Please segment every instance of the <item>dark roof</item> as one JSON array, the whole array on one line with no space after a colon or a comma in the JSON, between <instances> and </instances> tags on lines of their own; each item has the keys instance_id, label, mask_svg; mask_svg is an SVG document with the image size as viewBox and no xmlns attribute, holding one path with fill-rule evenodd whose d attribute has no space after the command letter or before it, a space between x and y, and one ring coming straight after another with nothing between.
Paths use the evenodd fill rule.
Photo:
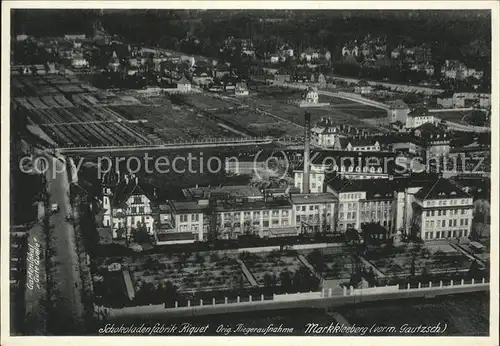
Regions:
<instances>
[{"instance_id":1,"label":"dark roof","mask_svg":"<svg viewBox=\"0 0 500 346\"><path fill-rule=\"evenodd\" d=\"M327 203L331 203L335 202L336 198L333 194L329 193L321 193L319 194L292 194L290 197L293 204L312 204Z\"/></svg>"},{"instance_id":2,"label":"dark roof","mask_svg":"<svg viewBox=\"0 0 500 346\"><path fill-rule=\"evenodd\" d=\"M348 141L353 147L366 146L371 146L376 144L374 143L378 140L376 139L371 137L368 137L364 138L354 138L348 139Z\"/></svg>"},{"instance_id":3,"label":"dark roof","mask_svg":"<svg viewBox=\"0 0 500 346\"><path fill-rule=\"evenodd\" d=\"M173 232L169 233L157 233L157 237L158 241L162 242L165 241L172 241L189 240L193 240L194 238L194 234L190 232Z\"/></svg>"},{"instance_id":4,"label":"dark roof","mask_svg":"<svg viewBox=\"0 0 500 346\"><path fill-rule=\"evenodd\" d=\"M389 101L388 104L391 109L405 109L409 108L407 104L402 100L401 99L397 99L393 101Z\"/></svg>"},{"instance_id":5,"label":"dark roof","mask_svg":"<svg viewBox=\"0 0 500 346\"><path fill-rule=\"evenodd\" d=\"M437 178L434 182L426 184L420 191L415 194L415 197L420 200L433 199L438 199L461 198L468 198L472 196L465 192L456 185L449 180L442 178Z\"/></svg>"},{"instance_id":6,"label":"dark roof","mask_svg":"<svg viewBox=\"0 0 500 346\"><path fill-rule=\"evenodd\" d=\"M370 85L367 81L363 80L361 80L355 85L358 86L370 86Z\"/></svg>"},{"instance_id":7,"label":"dark roof","mask_svg":"<svg viewBox=\"0 0 500 346\"><path fill-rule=\"evenodd\" d=\"M433 114L430 114L427 108L423 107L418 107L414 109L407 115L410 117L414 117L429 116Z\"/></svg>"},{"instance_id":8,"label":"dark roof","mask_svg":"<svg viewBox=\"0 0 500 346\"><path fill-rule=\"evenodd\" d=\"M366 200L381 199L392 199L397 186L397 184L394 180L388 179L370 179L348 180L337 177L327 182L327 185L333 190L338 193L359 192L366 192Z\"/></svg>"},{"instance_id":9,"label":"dark roof","mask_svg":"<svg viewBox=\"0 0 500 346\"><path fill-rule=\"evenodd\" d=\"M336 150L324 150L316 152L311 152L310 159L311 164L319 165L324 164L328 166L336 164L338 167L342 164L349 166L352 161L355 165L359 162L363 165L370 164L370 166L378 167L373 163L377 162L392 161L396 158L397 154L392 152L384 151L369 151L371 152ZM301 170L303 166L303 162L299 162L295 168ZM340 141L344 140L343 138L339 138Z\"/></svg>"},{"instance_id":10,"label":"dark roof","mask_svg":"<svg viewBox=\"0 0 500 346\"><path fill-rule=\"evenodd\" d=\"M181 79L177 81L177 84L188 85L192 84L187 79L187 78L183 76L182 78L181 76Z\"/></svg>"}]
</instances>

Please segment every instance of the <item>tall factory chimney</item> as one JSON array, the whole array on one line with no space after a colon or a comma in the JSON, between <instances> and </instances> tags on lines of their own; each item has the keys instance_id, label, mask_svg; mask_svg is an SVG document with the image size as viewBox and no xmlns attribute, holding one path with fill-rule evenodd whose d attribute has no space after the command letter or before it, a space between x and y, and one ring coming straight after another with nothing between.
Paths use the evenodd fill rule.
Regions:
<instances>
[{"instance_id":1,"label":"tall factory chimney","mask_svg":"<svg viewBox=\"0 0 500 346\"><path fill-rule=\"evenodd\" d=\"M305 114L305 134L304 139L303 172L303 193L310 193L310 182L309 184L310 176L310 167L309 163L310 157L310 139L311 133L310 126L310 113L306 111Z\"/></svg>"}]
</instances>

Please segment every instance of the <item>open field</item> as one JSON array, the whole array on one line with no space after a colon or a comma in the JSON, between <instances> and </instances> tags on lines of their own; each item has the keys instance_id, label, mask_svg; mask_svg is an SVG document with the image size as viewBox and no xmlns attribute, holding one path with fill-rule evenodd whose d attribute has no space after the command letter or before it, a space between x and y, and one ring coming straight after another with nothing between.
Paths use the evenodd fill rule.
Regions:
<instances>
[{"instance_id":1,"label":"open field","mask_svg":"<svg viewBox=\"0 0 500 346\"><path fill-rule=\"evenodd\" d=\"M304 114L305 110L292 102L301 98L303 91L269 86L258 86L251 89L250 97L242 102L259 108L282 118L300 125L304 125ZM318 122L322 118L329 118L333 120L333 125L340 125L348 122L355 127L363 127L376 129L376 126L372 126L363 120L382 117L386 117L386 112L376 108L351 101L334 97L319 95L319 103L331 103L326 107L310 109L312 123Z\"/></svg>"},{"instance_id":2,"label":"open field","mask_svg":"<svg viewBox=\"0 0 500 346\"><path fill-rule=\"evenodd\" d=\"M437 119L448 121L466 125L469 125L467 121L464 119L468 116L471 115L472 111L466 111L448 110L450 111L438 112L434 112L430 114L434 115Z\"/></svg>"},{"instance_id":3,"label":"open field","mask_svg":"<svg viewBox=\"0 0 500 346\"><path fill-rule=\"evenodd\" d=\"M152 106L123 106L109 107L129 120L146 119L148 122L141 125L146 132L156 136L165 142L169 142L195 140L202 140L212 138L237 137L235 133L218 125L195 111L173 104L165 97L158 97L153 99L156 105Z\"/></svg>"},{"instance_id":4,"label":"open field","mask_svg":"<svg viewBox=\"0 0 500 346\"><path fill-rule=\"evenodd\" d=\"M417 275L425 269L428 274L434 274L452 272L468 271L471 264L471 260L460 252L456 250L448 244L441 244L436 246L418 249L406 246L394 247L388 254L386 249L375 249L366 252L365 258L371 262L376 268L386 275L401 276L406 276L410 275L413 266Z\"/></svg>"},{"instance_id":5,"label":"open field","mask_svg":"<svg viewBox=\"0 0 500 346\"><path fill-rule=\"evenodd\" d=\"M276 137L303 135L303 128L285 120L255 111L255 105L246 105L244 99L237 99L233 96L228 96L217 94L199 93L190 95L172 97L172 101L182 107L202 115L216 123L220 123L224 125L237 130L250 136L271 136Z\"/></svg>"},{"instance_id":6,"label":"open field","mask_svg":"<svg viewBox=\"0 0 500 346\"><path fill-rule=\"evenodd\" d=\"M426 336L418 333L406 334L400 332L399 328L405 324L415 327L419 325L430 326L441 324L443 329L446 323L447 328L441 336L478 335L485 336L489 334L489 298L488 293L475 293L473 294L462 294L426 300L399 300L391 302L384 301L356 306L345 306L338 310L347 320L351 324L371 326L375 323L379 326L393 326L397 328L397 333L376 334L380 335L417 335Z\"/></svg>"}]
</instances>

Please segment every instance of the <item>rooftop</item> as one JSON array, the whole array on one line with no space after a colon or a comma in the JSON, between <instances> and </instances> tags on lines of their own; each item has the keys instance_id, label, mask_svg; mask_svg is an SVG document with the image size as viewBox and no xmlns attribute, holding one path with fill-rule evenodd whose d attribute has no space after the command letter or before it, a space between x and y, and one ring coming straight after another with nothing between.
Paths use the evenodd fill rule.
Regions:
<instances>
[{"instance_id":1,"label":"rooftop","mask_svg":"<svg viewBox=\"0 0 500 346\"><path fill-rule=\"evenodd\" d=\"M415 194L415 198L422 200L420 201L431 199L439 199L462 198L468 198L472 196L465 192L456 185L449 180L442 178L437 178L434 182L426 184L420 191Z\"/></svg>"},{"instance_id":2,"label":"rooftop","mask_svg":"<svg viewBox=\"0 0 500 346\"><path fill-rule=\"evenodd\" d=\"M423 107L418 107L414 109L407 115L410 117L419 117L428 116L432 116L431 112L430 114L427 108Z\"/></svg>"},{"instance_id":3,"label":"rooftop","mask_svg":"<svg viewBox=\"0 0 500 346\"><path fill-rule=\"evenodd\" d=\"M366 200L379 199L385 199L392 198L396 189L397 185L394 180L386 179L371 179L349 180L337 177L327 182L327 185L334 191L338 193L361 192L366 192Z\"/></svg>"},{"instance_id":4,"label":"rooftop","mask_svg":"<svg viewBox=\"0 0 500 346\"><path fill-rule=\"evenodd\" d=\"M335 202L336 198L333 194L329 193L321 193L319 194L293 194L289 197L291 197L292 204L309 204L326 203Z\"/></svg>"},{"instance_id":5,"label":"rooftop","mask_svg":"<svg viewBox=\"0 0 500 346\"><path fill-rule=\"evenodd\" d=\"M393 101L390 101L387 103L391 109L405 109L409 108L407 104L402 100L401 99L397 99Z\"/></svg>"},{"instance_id":6,"label":"rooftop","mask_svg":"<svg viewBox=\"0 0 500 346\"><path fill-rule=\"evenodd\" d=\"M188 188L183 190L184 195L188 198L196 199L197 198L203 198L204 196L213 195L226 194L233 197L247 197L262 196L262 194L258 188L252 186L246 185L236 185L232 186L208 187L200 187Z\"/></svg>"}]
</instances>

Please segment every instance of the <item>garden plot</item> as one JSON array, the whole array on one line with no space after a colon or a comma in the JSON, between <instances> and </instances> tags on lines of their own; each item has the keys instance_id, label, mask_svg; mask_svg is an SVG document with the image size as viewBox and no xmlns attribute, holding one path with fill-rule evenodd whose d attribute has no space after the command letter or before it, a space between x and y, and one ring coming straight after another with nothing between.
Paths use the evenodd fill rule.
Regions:
<instances>
[{"instance_id":1,"label":"garden plot","mask_svg":"<svg viewBox=\"0 0 500 346\"><path fill-rule=\"evenodd\" d=\"M250 287L250 284L243 274L241 267L236 258L226 255L219 257L216 255L199 254L187 256L174 256L168 257L163 255L149 256L140 260L130 259L124 264L129 269L135 290L138 291L143 284L151 283L157 286L168 281L177 287L177 293L194 293L206 291L223 291Z\"/></svg>"},{"instance_id":2,"label":"garden plot","mask_svg":"<svg viewBox=\"0 0 500 346\"><path fill-rule=\"evenodd\" d=\"M285 276L292 277L298 272L307 273L308 278L313 278L312 274L307 267L305 267L295 254L285 254L278 252L266 252L262 253L244 253L240 256L242 260L255 279L259 286L271 286L269 285L282 286L284 285Z\"/></svg>"},{"instance_id":3,"label":"garden plot","mask_svg":"<svg viewBox=\"0 0 500 346\"><path fill-rule=\"evenodd\" d=\"M414 266L416 275L426 272L430 274L451 273L468 271L471 265L472 261L467 257L447 244L440 244L438 248L432 247L417 247L409 245L389 248L380 248L367 251L365 258L386 276L409 276Z\"/></svg>"},{"instance_id":4,"label":"garden plot","mask_svg":"<svg viewBox=\"0 0 500 346\"><path fill-rule=\"evenodd\" d=\"M323 253L318 250L309 253L306 257L307 260L321 277L326 280L337 279L349 279L356 266L357 259L351 255L346 253L333 254L329 253Z\"/></svg>"}]
</instances>

